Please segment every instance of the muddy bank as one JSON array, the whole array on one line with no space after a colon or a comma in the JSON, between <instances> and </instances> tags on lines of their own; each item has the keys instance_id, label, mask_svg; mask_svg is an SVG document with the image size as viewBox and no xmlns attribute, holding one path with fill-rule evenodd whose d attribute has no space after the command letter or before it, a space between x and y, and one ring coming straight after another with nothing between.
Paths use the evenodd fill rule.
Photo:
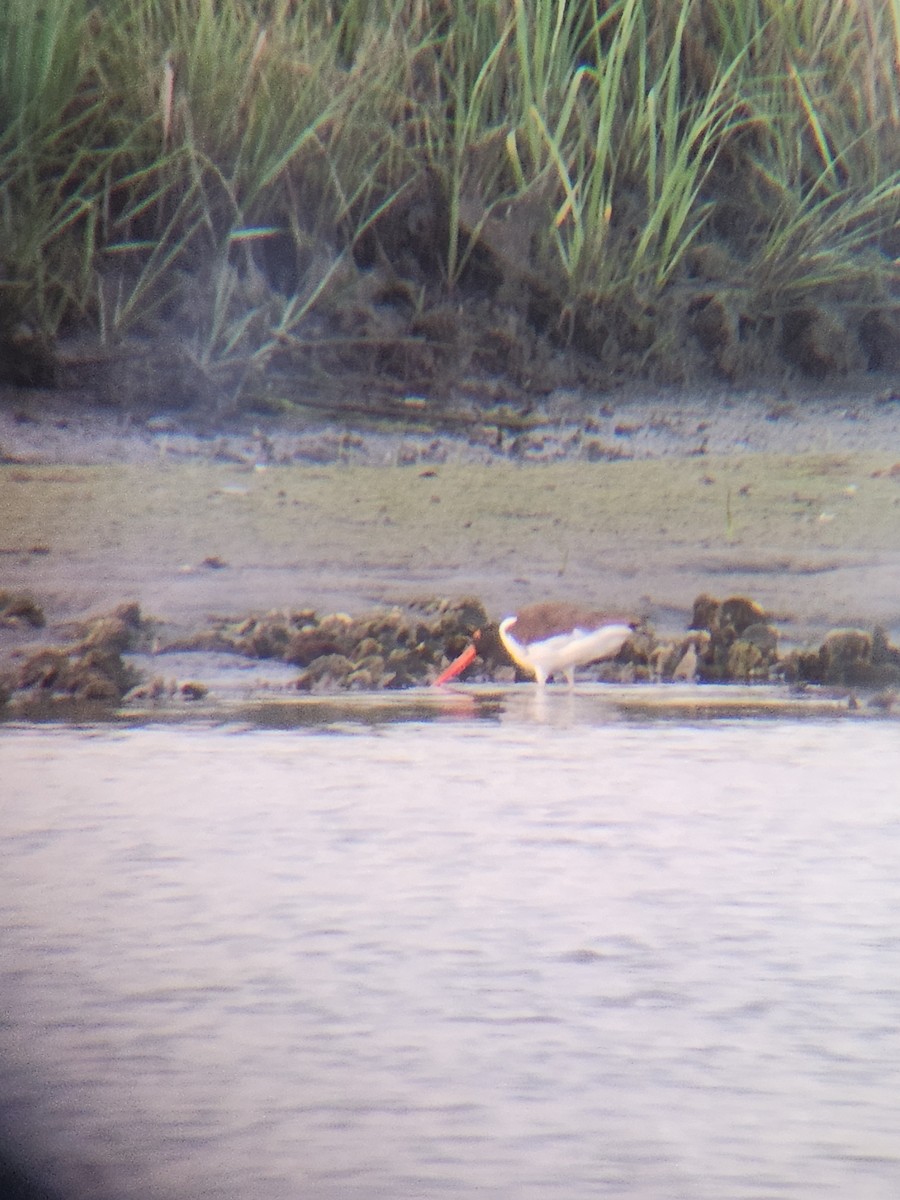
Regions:
<instances>
[{"instance_id":1,"label":"muddy bank","mask_svg":"<svg viewBox=\"0 0 900 1200\"><path fill-rule=\"evenodd\" d=\"M132 600L153 624L160 643L175 643L203 631L276 613L350 614L405 609L436 597L475 596L492 622L534 601L565 597L597 607L638 613L661 638L685 636L697 595L753 596L779 631L780 649L817 652L831 628L883 629L890 645L900 637L900 394L882 376L878 389L788 396L769 393L551 397L529 415L504 410L462 432L428 429L419 421L373 427L310 425L309 414L260 425L232 421L213 429L167 415L80 408L75 398L29 392L7 393L0 404L0 590L32 596L45 617L42 629L19 622L0 629L0 662L9 663L30 644L57 646L77 641L77 624Z\"/></svg>"},{"instance_id":2,"label":"muddy bank","mask_svg":"<svg viewBox=\"0 0 900 1200\"><path fill-rule=\"evenodd\" d=\"M275 466L211 463L75 466L0 466L0 586L38 596L51 627L136 598L145 610L184 629L202 625L210 615L239 616L287 607L356 613L370 607L405 604L420 597L477 595L496 618L537 600L565 596L599 607L639 612L660 627L683 628L697 594L752 594L797 641L839 625L900 627L900 458L885 452L786 456L734 455L623 462L569 462L523 467L512 463L420 465L405 467Z\"/></svg>"},{"instance_id":3,"label":"muddy bank","mask_svg":"<svg viewBox=\"0 0 900 1200\"><path fill-rule=\"evenodd\" d=\"M469 646L464 677L471 682L507 685L528 677L512 662L484 605L475 598L439 600L361 614L318 614L309 608L232 621L222 620L186 636L166 635L156 619L145 617L134 602L76 628L76 638L64 645L19 648L0 673L0 715L15 719L87 718L113 712L170 712L203 702L203 711L235 696L221 662L239 658L287 667L292 673L268 680L259 672L243 681L244 700L251 693L281 702L299 694L397 691L444 683L448 661ZM802 695L810 685L824 685L858 711L862 692L868 710L890 714L900 699L900 650L883 630L832 630L816 649L782 649L779 631L762 607L748 597L717 598L704 594L695 599L688 631L661 636L648 622L635 622L630 636L613 658L581 668L582 679L623 684L707 683L790 684ZM0 592L0 628L43 627L43 612L31 596ZM189 663L196 673L179 679L173 672Z\"/></svg>"},{"instance_id":4,"label":"muddy bank","mask_svg":"<svg viewBox=\"0 0 900 1200\"><path fill-rule=\"evenodd\" d=\"M225 414L210 406L176 411L167 395L149 387L136 397L116 395L101 404L94 391L0 388L0 464L142 464L214 462L248 466L375 466L531 464L618 461L755 453L788 454L876 451L900 445L900 372L866 373L845 377L836 385L737 388L650 388L634 385L600 393L579 388L559 388L524 396L482 379L478 387L456 386L452 400L437 407L415 392L398 396L389 407L375 399L376 379L355 389L345 380L342 398L324 411L311 403L286 403L272 410Z\"/></svg>"}]
</instances>

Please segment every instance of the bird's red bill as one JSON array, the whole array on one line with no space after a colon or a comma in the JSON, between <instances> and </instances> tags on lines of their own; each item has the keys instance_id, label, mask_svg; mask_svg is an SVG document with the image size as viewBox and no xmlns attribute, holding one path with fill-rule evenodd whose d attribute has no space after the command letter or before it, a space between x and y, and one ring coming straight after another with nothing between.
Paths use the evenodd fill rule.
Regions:
<instances>
[{"instance_id":1,"label":"bird's red bill","mask_svg":"<svg viewBox=\"0 0 900 1200\"><path fill-rule=\"evenodd\" d=\"M446 669L434 680L434 685L441 685L458 676L475 658L477 653L475 643L470 643L462 653L448 665Z\"/></svg>"}]
</instances>

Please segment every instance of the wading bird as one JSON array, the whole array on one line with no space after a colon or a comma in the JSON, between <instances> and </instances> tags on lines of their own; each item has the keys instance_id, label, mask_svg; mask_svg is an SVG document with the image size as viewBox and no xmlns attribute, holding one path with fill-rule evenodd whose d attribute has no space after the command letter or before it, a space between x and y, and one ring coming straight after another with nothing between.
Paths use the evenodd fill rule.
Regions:
<instances>
[{"instance_id":1,"label":"wading bird","mask_svg":"<svg viewBox=\"0 0 900 1200\"><path fill-rule=\"evenodd\" d=\"M543 686L552 675L564 673L570 687L574 685L574 668L599 660L615 657L634 631L637 623L633 618L583 609L573 604L550 602L527 606L520 612L501 621L498 630L499 640L517 665L534 676L539 686ZM459 675L476 657L480 633L476 633L471 643L435 680L435 684L443 684Z\"/></svg>"}]
</instances>

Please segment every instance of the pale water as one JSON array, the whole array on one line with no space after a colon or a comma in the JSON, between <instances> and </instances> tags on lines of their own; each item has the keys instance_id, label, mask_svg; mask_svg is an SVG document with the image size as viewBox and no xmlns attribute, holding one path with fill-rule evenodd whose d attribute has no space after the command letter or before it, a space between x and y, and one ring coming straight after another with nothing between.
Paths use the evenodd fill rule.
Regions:
<instances>
[{"instance_id":1,"label":"pale water","mask_svg":"<svg viewBox=\"0 0 900 1200\"><path fill-rule=\"evenodd\" d=\"M552 696L540 717L512 703L480 721L462 711L448 719L279 731L212 728L0 728L1 1126L13 1151L66 1200L349 1200L484 1197L511 1200L810 1198L896 1199L900 1192L900 735L896 721L607 722L570 697Z\"/></svg>"}]
</instances>

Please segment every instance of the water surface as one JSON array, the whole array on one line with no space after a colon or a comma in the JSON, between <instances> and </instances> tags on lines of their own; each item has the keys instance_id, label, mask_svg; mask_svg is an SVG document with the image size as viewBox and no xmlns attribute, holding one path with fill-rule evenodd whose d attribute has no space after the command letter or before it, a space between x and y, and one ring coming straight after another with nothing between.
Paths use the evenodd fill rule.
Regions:
<instances>
[{"instance_id":1,"label":"water surface","mask_svg":"<svg viewBox=\"0 0 900 1200\"><path fill-rule=\"evenodd\" d=\"M900 1194L900 805L900 738L892 721L598 722L577 698L553 695L541 713L511 703L479 722L463 707L450 719L277 731L230 727L0 729L0 914L5 1016L0 1026L1 1124L37 1174L71 1200L337 1200L486 1197L521 1200L822 1197L891 1198Z\"/></svg>"}]
</instances>

